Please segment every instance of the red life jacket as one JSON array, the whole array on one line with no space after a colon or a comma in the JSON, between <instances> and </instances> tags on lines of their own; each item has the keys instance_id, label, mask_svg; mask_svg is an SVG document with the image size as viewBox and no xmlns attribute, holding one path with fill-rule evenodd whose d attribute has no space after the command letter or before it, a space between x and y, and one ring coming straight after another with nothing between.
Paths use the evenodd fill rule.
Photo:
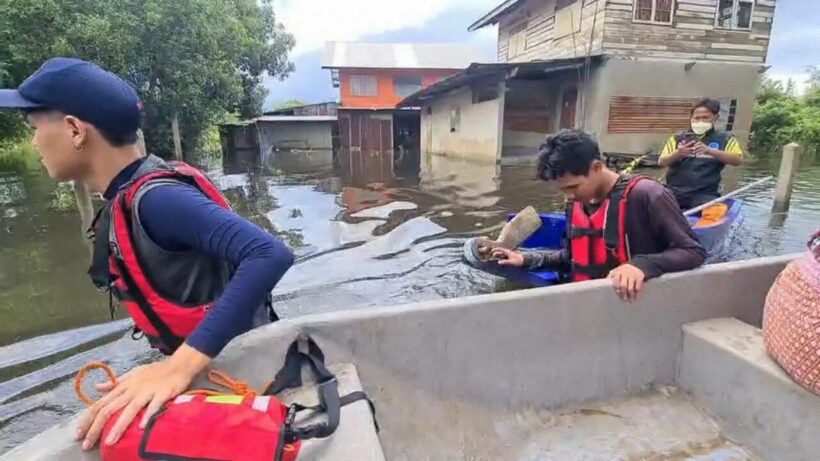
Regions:
<instances>
[{"instance_id":1,"label":"red life jacket","mask_svg":"<svg viewBox=\"0 0 820 461\"><path fill-rule=\"evenodd\" d=\"M625 186L616 187L591 216L587 215L581 202L576 201L571 205L568 218L569 228L570 250L572 261L572 278L573 282L605 278L611 270L630 260L630 255L625 222L628 196L634 186L640 181L648 178L644 176L630 177Z\"/></svg>"},{"instance_id":2,"label":"red life jacket","mask_svg":"<svg viewBox=\"0 0 820 461\"><path fill-rule=\"evenodd\" d=\"M135 198L142 188L158 181L175 181L195 187L221 207L230 210L230 205L222 193L207 177L203 172L182 162L166 162L150 155L141 168L98 215L94 225L94 256L89 273L97 288L110 290L125 308L135 323L135 328L143 333L154 347L166 353L175 351L204 318L214 299L194 305L187 305L165 290L159 290L153 281L161 280L170 274L157 273L157 266L152 271L146 270L151 258L139 252L137 239L147 239L141 232L135 232ZM206 274L206 283L211 283L207 278L216 279L219 275L210 276Z\"/></svg>"}]
</instances>

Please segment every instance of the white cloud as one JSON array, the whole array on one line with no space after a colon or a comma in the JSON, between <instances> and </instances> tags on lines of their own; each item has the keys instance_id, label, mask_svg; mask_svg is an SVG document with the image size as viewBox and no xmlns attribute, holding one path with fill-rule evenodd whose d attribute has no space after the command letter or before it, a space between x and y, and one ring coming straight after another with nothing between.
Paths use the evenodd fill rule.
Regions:
<instances>
[{"instance_id":1,"label":"white cloud","mask_svg":"<svg viewBox=\"0 0 820 461\"><path fill-rule=\"evenodd\" d=\"M779 81L783 83L784 87L789 80L793 81L795 86L795 92L799 95L803 95L808 87L809 74L805 72L795 72L791 73L787 72L767 72L766 75L773 80Z\"/></svg>"},{"instance_id":2,"label":"white cloud","mask_svg":"<svg viewBox=\"0 0 820 461\"><path fill-rule=\"evenodd\" d=\"M419 0L405 1L383 0L280 0L275 3L277 18L296 39L296 45L292 57L321 48L327 40L355 41L366 35L377 34L410 27L420 27L443 12L456 8L467 8L480 11L475 19L498 4L501 0Z\"/></svg>"}]
</instances>

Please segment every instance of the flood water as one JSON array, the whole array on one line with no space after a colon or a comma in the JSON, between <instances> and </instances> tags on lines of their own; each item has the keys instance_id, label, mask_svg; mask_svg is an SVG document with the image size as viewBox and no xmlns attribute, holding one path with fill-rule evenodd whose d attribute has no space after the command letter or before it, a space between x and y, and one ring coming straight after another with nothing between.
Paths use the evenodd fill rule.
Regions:
<instances>
[{"instance_id":1,"label":"flood water","mask_svg":"<svg viewBox=\"0 0 820 461\"><path fill-rule=\"evenodd\" d=\"M273 167L232 174L216 169L211 174L240 213L287 241L297 256L297 263L274 290L276 311L288 316L481 294L520 288L462 264L461 247L465 238L495 231L508 213L532 205L542 211L561 211L563 199L534 177L533 165L499 166L441 157L422 158L420 170L386 175L384 168L346 173L311 161L309 169L299 162L279 162ZM144 344L130 339L128 320L110 321L107 296L94 291L85 274L88 258L75 211L58 211L54 205L54 185L40 172L17 174L0 172L0 439L0 454L82 408L73 391L73 376L81 365L92 360L108 360L118 373L155 357ZM803 251L808 235L820 226L820 164L812 155L803 158L789 213L772 215L773 183L744 195L743 219L721 259L733 260ZM731 190L777 171L779 157L762 153L726 178L725 190ZM660 170L648 170L647 174L659 176Z\"/></svg>"}]
</instances>

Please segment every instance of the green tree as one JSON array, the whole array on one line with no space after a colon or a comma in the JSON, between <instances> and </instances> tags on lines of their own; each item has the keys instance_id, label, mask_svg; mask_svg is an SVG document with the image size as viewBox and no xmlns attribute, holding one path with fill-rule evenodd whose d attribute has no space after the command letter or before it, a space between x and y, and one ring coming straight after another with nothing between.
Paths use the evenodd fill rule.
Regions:
<instances>
[{"instance_id":1,"label":"green tree","mask_svg":"<svg viewBox=\"0 0 820 461\"><path fill-rule=\"evenodd\" d=\"M177 116L181 127L183 151L189 153L199 149L205 132L227 112L249 117L260 114L265 93L261 83L264 74L284 78L293 68L287 57L295 41L275 19L272 0L5 0L0 7L0 67L4 84L16 85L48 58L55 56L76 56L99 64L122 76L137 88L145 104L145 133L148 150L168 156L173 150L170 121Z\"/></svg>"},{"instance_id":2,"label":"green tree","mask_svg":"<svg viewBox=\"0 0 820 461\"><path fill-rule=\"evenodd\" d=\"M307 103L297 99L293 99L273 105L276 110L281 110L307 105Z\"/></svg>"},{"instance_id":3,"label":"green tree","mask_svg":"<svg viewBox=\"0 0 820 461\"><path fill-rule=\"evenodd\" d=\"M793 82L787 82L786 86L780 82L764 77L758 92L752 127L752 143L757 148L770 149L779 147L790 142L797 142L812 150L820 149L820 67L812 67L808 69L809 77L805 94L796 97Z\"/></svg>"}]
</instances>

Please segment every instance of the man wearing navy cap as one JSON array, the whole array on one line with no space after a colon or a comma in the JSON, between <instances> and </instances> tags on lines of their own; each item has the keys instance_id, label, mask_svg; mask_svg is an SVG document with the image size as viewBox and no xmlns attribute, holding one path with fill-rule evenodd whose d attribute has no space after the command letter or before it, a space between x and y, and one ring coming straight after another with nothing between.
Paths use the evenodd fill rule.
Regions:
<instances>
[{"instance_id":1,"label":"man wearing navy cap","mask_svg":"<svg viewBox=\"0 0 820 461\"><path fill-rule=\"evenodd\" d=\"M136 144L143 108L136 91L117 76L92 64L77 59L55 58L48 61L15 90L0 90L0 109L23 109L34 131L33 142L49 175L58 181L77 180L102 193L108 202L95 219L95 250L90 274L96 286L111 290L154 346L170 356L164 360L131 370L116 382L98 385L99 390L107 393L81 418L76 437L90 450L96 443L109 416L122 411L104 443L114 444L141 410L146 409L141 425L167 401L185 391L194 377L203 370L231 339L263 322L277 319L272 310L265 311L271 290L293 263L293 255L281 241L233 212L218 190L199 171L184 165L170 165L155 156L142 157Z\"/></svg>"}]
</instances>

